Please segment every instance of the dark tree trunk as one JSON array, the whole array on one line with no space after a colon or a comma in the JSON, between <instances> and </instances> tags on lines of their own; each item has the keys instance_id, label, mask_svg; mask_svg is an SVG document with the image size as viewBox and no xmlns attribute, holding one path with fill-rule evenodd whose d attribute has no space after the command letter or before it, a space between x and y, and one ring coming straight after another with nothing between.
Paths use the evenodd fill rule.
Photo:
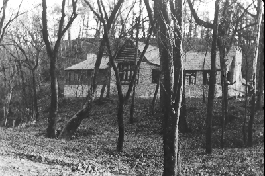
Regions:
<instances>
[{"instance_id":1,"label":"dark tree trunk","mask_svg":"<svg viewBox=\"0 0 265 176\"><path fill-rule=\"evenodd\" d=\"M26 120L29 121L29 117L26 112L26 108L28 108L28 102L26 88L24 75L24 71L23 73L21 62L19 60L18 64L18 68L19 66L21 80L22 86L22 94L23 100L22 104L23 110L22 112L24 117L26 117Z\"/></svg>"},{"instance_id":2,"label":"dark tree trunk","mask_svg":"<svg viewBox=\"0 0 265 176\"><path fill-rule=\"evenodd\" d=\"M59 139L63 139L70 140L73 135L76 131L80 125L83 119L88 118L90 110L91 110L92 105L92 101L91 97L94 97L90 95L87 101L84 105L82 109L77 112L68 122L62 130L59 136Z\"/></svg>"},{"instance_id":3,"label":"dark tree trunk","mask_svg":"<svg viewBox=\"0 0 265 176\"><path fill-rule=\"evenodd\" d=\"M100 47L99 52L97 56L97 60L95 64L94 73L92 79L91 87L89 92L87 98L86 102L82 109L77 112L67 123L64 127L62 131L59 136L60 139L70 139L72 136L76 131L80 125L83 119L89 117L90 109L91 111L92 104L95 98L95 92L97 87L97 83L96 81L99 68L103 54L103 47L104 46ZM106 40L104 37L101 42L101 45L104 45Z\"/></svg>"},{"instance_id":4,"label":"dark tree trunk","mask_svg":"<svg viewBox=\"0 0 265 176\"><path fill-rule=\"evenodd\" d=\"M205 103L206 102L205 97L205 89L204 85L202 85L203 91L203 103ZM203 71L205 67L205 58L207 54L207 49L206 51L203 63Z\"/></svg>"},{"instance_id":5,"label":"dark tree trunk","mask_svg":"<svg viewBox=\"0 0 265 176\"><path fill-rule=\"evenodd\" d=\"M50 57L50 71L51 91L51 99L50 110L48 120L47 137L50 138L55 138L56 136L56 121L58 110L58 85L56 73L56 66L57 54L51 54Z\"/></svg>"},{"instance_id":6,"label":"dark tree trunk","mask_svg":"<svg viewBox=\"0 0 265 176\"><path fill-rule=\"evenodd\" d=\"M108 36L107 36L117 12L119 9L124 0L119 0L115 5L113 10L109 18L106 22L107 23L107 27L105 28L104 26L104 33L103 38L101 41L97 56L97 58L92 79L90 92L88 96L88 99L86 103L83 107L82 110L79 111L69 120L61 133L61 134L63 134L58 137L62 139L67 139L71 138L72 134L76 131L79 126L84 118L89 117L90 110L92 106L92 104L95 98L95 92L97 88L97 76L99 71L99 67L104 53L104 47L108 38ZM84 1L90 8L93 12L93 9L91 5L88 1Z\"/></svg>"},{"instance_id":7,"label":"dark tree trunk","mask_svg":"<svg viewBox=\"0 0 265 176\"><path fill-rule=\"evenodd\" d=\"M163 98L163 139L164 161L164 167L163 176L175 176L180 175L179 143L178 132L178 124L182 99L182 80L183 76L182 67L182 6L182 0L178 0L170 3L171 7L172 8L168 8L168 3L162 0L154 4L156 5L158 16L158 42L160 54L161 72L162 77L161 82L161 95ZM174 30L168 30L167 25L172 25L169 20L174 20ZM170 9L175 18L169 19L168 12ZM174 45L170 41L170 35L174 36Z\"/></svg>"},{"instance_id":8,"label":"dark tree trunk","mask_svg":"<svg viewBox=\"0 0 265 176\"><path fill-rule=\"evenodd\" d=\"M183 86L182 99L182 103L180 112L179 123L178 122L179 131L182 133L187 133L192 131L189 129L186 117L187 117L186 105L185 94L185 72L184 70L183 77Z\"/></svg>"},{"instance_id":9,"label":"dark tree trunk","mask_svg":"<svg viewBox=\"0 0 265 176\"><path fill-rule=\"evenodd\" d=\"M32 80L33 96L34 111L36 122L40 121L39 120L39 115L38 106L37 95L37 91L35 74L34 70L32 70Z\"/></svg>"},{"instance_id":10,"label":"dark tree trunk","mask_svg":"<svg viewBox=\"0 0 265 176\"><path fill-rule=\"evenodd\" d=\"M109 66L107 71L108 71L107 75L108 73L107 82L107 90L106 97L109 98L110 96L110 89L111 75L111 66Z\"/></svg>"},{"instance_id":11,"label":"dark tree trunk","mask_svg":"<svg viewBox=\"0 0 265 176\"><path fill-rule=\"evenodd\" d=\"M245 110L244 114L244 118L242 127L243 143L245 147L246 144L246 125L247 117L248 109L247 111L248 99L248 85L247 87L248 83L248 79L246 79L245 92L245 99L244 112ZM248 75L248 69L246 69L246 75Z\"/></svg>"},{"instance_id":12,"label":"dark tree trunk","mask_svg":"<svg viewBox=\"0 0 265 176\"><path fill-rule=\"evenodd\" d=\"M203 103L207 102L206 101L205 94L205 89L203 85Z\"/></svg>"},{"instance_id":13,"label":"dark tree trunk","mask_svg":"<svg viewBox=\"0 0 265 176\"><path fill-rule=\"evenodd\" d=\"M157 85L156 83L156 88L154 94L154 96L152 100L151 107L151 111L152 115L154 115L155 105L155 103L158 92L160 84L160 80L159 79Z\"/></svg>"},{"instance_id":14,"label":"dark tree trunk","mask_svg":"<svg viewBox=\"0 0 265 176\"><path fill-rule=\"evenodd\" d=\"M135 102L135 89L136 85L134 85L133 90L131 103L130 110L130 114L129 123L132 124L133 124L135 120L134 119L134 110L135 106L134 108Z\"/></svg>"},{"instance_id":15,"label":"dark tree trunk","mask_svg":"<svg viewBox=\"0 0 265 176\"><path fill-rule=\"evenodd\" d=\"M252 92L251 107L251 111L250 118L248 124L248 146L251 147L252 147L253 143L253 129L254 117L256 113L255 114L256 110L255 112L256 108L255 110L256 100L256 96L255 89L253 93Z\"/></svg>"},{"instance_id":16,"label":"dark tree trunk","mask_svg":"<svg viewBox=\"0 0 265 176\"><path fill-rule=\"evenodd\" d=\"M130 110L130 117L129 121L131 125L132 124L134 123L134 109L135 105L134 107L135 101L135 93L136 85L137 81L135 79L134 82L133 87L132 100ZM135 67L137 64L138 52L138 48L139 32L140 19L141 15L141 11L140 9L140 14L136 21L136 26L137 24L136 31L136 39L135 54L134 58L135 60Z\"/></svg>"},{"instance_id":17,"label":"dark tree trunk","mask_svg":"<svg viewBox=\"0 0 265 176\"><path fill-rule=\"evenodd\" d=\"M225 49L222 42L220 38L219 37L217 44L218 42L219 52L220 50L220 55L221 73L221 77L222 95L222 114L221 123L222 127L221 138L221 148L224 148L224 141L225 125L228 120L227 118L227 114L228 94L227 89L228 89L226 69L225 58Z\"/></svg>"},{"instance_id":18,"label":"dark tree trunk","mask_svg":"<svg viewBox=\"0 0 265 176\"><path fill-rule=\"evenodd\" d=\"M119 134L117 144L117 151L119 152L123 151L124 134L125 129L124 128L123 116L124 106L124 102L123 97L119 97L118 109L117 116L118 122Z\"/></svg>"},{"instance_id":19,"label":"dark tree trunk","mask_svg":"<svg viewBox=\"0 0 265 176\"><path fill-rule=\"evenodd\" d=\"M211 68L209 85L208 100L207 112L206 123L206 153L210 154L212 151L212 125L213 109L215 94L216 74L216 56L217 46L218 26L218 21L219 5L219 1L217 0L215 3L215 14L214 21L213 38L211 52Z\"/></svg>"},{"instance_id":20,"label":"dark tree trunk","mask_svg":"<svg viewBox=\"0 0 265 176\"><path fill-rule=\"evenodd\" d=\"M259 52L259 47L260 37L262 32L261 30L262 12L262 4L261 0L259 0L258 3L258 9L259 7L258 16L258 28L257 32L258 34L256 40L256 46L255 57L253 61L253 71L252 75L253 85L253 90L251 104L252 104L251 108L251 112L249 121L248 126L248 146L251 147L253 146L253 127L254 119L256 111L255 104L256 106L256 79L257 63Z\"/></svg>"},{"instance_id":21,"label":"dark tree trunk","mask_svg":"<svg viewBox=\"0 0 265 176\"><path fill-rule=\"evenodd\" d=\"M107 83L105 83L102 87L101 89L100 100L102 100L104 95L105 90L107 85Z\"/></svg>"},{"instance_id":22,"label":"dark tree trunk","mask_svg":"<svg viewBox=\"0 0 265 176\"><path fill-rule=\"evenodd\" d=\"M262 98L264 87L263 89L264 83L264 23L262 23L261 30L260 42L259 47L260 47L259 52L260 50L259 57L259 71L258 84L257 91L258 89L257 97L257 101L256 106L257 110L261 110L262 108ZM264 16L261 17L264 19Z\"/></svg>"},{"instance_id":23,"label":"dark tree trunk","mask_svg":"<svg viewBox=\"0 0 265 176\"><path fill-rule=\"evenodd\" d=\"M227 71L223 70L221 72L222 78L221 78L222 94L222 114L221 123L222 127L221 138L221 148L224 148L224 140L225 126L227 119L228 121L227 116L227 107L226 105L228 100L227 99L226 82L226 72Z\"/></svg>"},{"instance_id":24,"label":"dark tree trunk","mask_svg":"<svg viewBox=\"0 0 265 176\"><path fill-rule=\"evenodd\" d=\"M55 43L53 49L51 43L49 40L49 35L47 21L47 7L46 0L42 0L42 34L44 42L46 46L46 50L48 54L50 61L50 69L51 95L50 100L51 98L50 110L48 120L47 137L50 138L55 138L56 136L55 129L56 131L56 119L58 111L58 84L56 70L57 59L61 40L65 33L69 28L73 22L76 17L77 17L76 8L77 1L72 1L72 12L67 24L64 24L65 12L65 0L62 1L62 9L61 13L62 15L59 21L58 33L57 34L57 39Z\"/></svg>"}]
</instances>

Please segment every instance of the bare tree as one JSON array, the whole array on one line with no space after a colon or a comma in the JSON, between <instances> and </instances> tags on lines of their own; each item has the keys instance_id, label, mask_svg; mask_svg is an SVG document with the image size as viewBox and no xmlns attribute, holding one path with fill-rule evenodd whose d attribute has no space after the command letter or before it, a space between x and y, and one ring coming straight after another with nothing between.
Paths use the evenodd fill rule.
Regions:
<instances>
[{"instance_id":1,"label":"bare tree","mask_svg":"<svg viewBox=\"0 0 265 176\"><path fill-rule=\"evenodd\" d=\"M5 49L2 54L1 65L0 72L2 73L3 87L1 88L1 92L5 96L1 97L1 99L3 102L4 121L4 126L6 126L8 121L8 118L11 114L12 109L11 104L13 97L14 88L15 88L17 81L17 70L14 63L8 55L7 54Z\"/></svg>"},{"instance_id":2,"label":"bare tree","mask_svg":"<svg viewBox=\"0 0 265 176\"><path fill-rule=\"evenodd\" d=\"M139 15L136 19L136 34L135 38L136 42L135 47L135 65L137 65L138 52L138 48L139 34L140 20L142 13L142 0L140 2L140 11ZM130 117L129 121L132 125L134 122L134 111L135 97L136 81L135 79L133 86L132 95L132 100L130 110Z\"/></svg>"},{"instance_id":3,"label":"bare tree","mask_svg":"<svg viewBox=\"0 0 265 176\"><path fill-rule=\"evenodd\" d=\"M242 126L242 130L243 142L244 146L246 143L246 125L248 113L248 107L247 109L248 103L248 79L246 76L245 91L245 96L244 113L244 118ZM246 65L250 64L248 62L249 53L251 52L244 52L246 63ZM248 47L244 47L245 49L250 47L250 40L246 40L246 44L244 44ZM249 70L247 67L245 71L246 73L247 76L249 71ZM241 43L241 36L239 39Z\"/></svg>"},{"instance_id":4,"label":"bare tree","mask_svg":"<svg viewBox=\"0 0 265 176\"><path fill-rule=\"evenodd\" d=\"M155 90L153 98L151 104L150 110L152 115L154 115L155 108L155 104L158 92L160 85L160 79L157 80L159 81L157 81Z\"/></svg>"},{"instance_id":5,"label":"bare tree","mask_svg":"<svg viewBox=\"0 0 265 176\"><path fill-rule=\"evenodd\" d=\"M89 2L87 2L91 9L101 22L104 28L104 32L103 39L106 45L111 66L113 68L116 80L116 85L118 93L118 108L117 117L119 129L119 135L117 143L117 151L122 151L123 149L124 135L125 128L124 130L124 123L123 116L124 106L125 102L127 102L130 96L132 90L135 83L136 77L141 63L144 57L144 55L148 47L150 38L152 33L152 27L150 28L148 37L146 41L146 44L143 51L142 52L133 72L133 74L129 84L129 87L125 95L123 95L121 81L118 69L114 61L122 47L120 48L113 55L110 45L109 32L110 34L110 28L113 20L111 18L112 14L109 18L106 12L105 7L102 1L98 1L98 4L99 14L93 9ZM113 11L119 6L116 5ZM123 1L118 1L118 3L122 2Z\"/></svg>"},{"instance_id":6,"label":"bare tree","mask_svg":"<svg viewBox=\"0 0 265 176\"><path fill-rule=\"evenodd\" d=\"M33 96L33 113L32 115L35 120L38 121L39 116L37 96L36 72L38 68L40 59L44 44L42 39L41 30L41 22L40 17L36 15L32 17L33 21L31 27L27 26L23 20L20 20L13 31L14 32L10 32L10 35L11 45L15 46L17 50L16 54L11 49L9 52L10 55L16 59L21 76L23 86L22 87L23 91L23 95L21 96L26 96L26 93L24 81L24 75L22 70L22 66L23 66L29 69L31 74L32 80L32 88ZM26 99L25 97L23 103L25 103Z\"/></svg>"},{"instance_id":7,"label":"bare tree","mask_svg":"<svg viewBox=\"0 0 265 176\"><path fill-rule=\"evenodd\" d=\"M235 10L236 3L235 2L237 1L230 2L229 0L225 0L222 7L221 17L218 32L218 39L217 43L220 55L221 75L222 75L221 79L222 93L222 123L221 144L222 149L224 146L224 139L225 123L228 119L228 85L232 85L237 81L233 80L228 80L227 75L227 61L226 57L230 50L232 45L235 43L235 38L236 34L238 34L242 28L239 28L239 24L247 13L248 10L252 3L248 5L248 7L243 9L242 13L241 10L238 6ZM232 60L231 65L233 62ZM239 4L238 2L237 5Z\"/></svg>"},{"instance_id":8,"label":"bare tree","mask_svg":"<svg viewBox=\"0 0 265 176\"><path fill-rule=\"evenodd\" d=\"M161 72L162 78L160 83L162 88L161 95L164 99L163 114L164 112L163 122L164 164L164 168L163 175L180 175L180 169L178 133L178 125L179 119L182 100L183 80L182 50L182 40L183 36L182 25L182 15L183 11L182 7L183 1L181 0L170 1L166 2L161 0L154 3L155 18L157 21L156 29L160 54Z\"/></svg>"},{"instance_id":9,"label":"bare tree","mask_svg":"<svg viewBox=\"0 0 265 176\"><path fill-rule=\"evenodd\" d=\"M155 24L156 27L155 30L157 34L160 56L161 72L161 76L160 84L161 86L160 101L164 101L161 103L164 115L163 118L163 136L164 158L164 168L163 175L165 176L172 175L180 175L179 145L178 128L181 106L182 102L183 88L183 65L182 40L183 36L182 25L183 21L182 12L183 14L182 0L176 0L164 1L162 0L154 2L154 16L148 0L144 0L150 21L151 24Z\"/></svg>"},{"instance_id":10,"label":"bare tree","mask_svg":"<svg viewBox=\"0 0 265 176\"><path fill-rule=\"evenodd\" d=\"M256 107L255 109L256 101L256 79L257 63L259 52L259 45L261 33L261 24L263 12L263 5L261 0L258 0L257 10L258 18L258 27L256 41L255 55L253 63L252 81L252 88L253 90L251 104L252 102L251 109L251 113L250 118L248 124L248 146L251 147L252 147L253 143L253 126L255 113Z\"/></svg>"},{"instance_id":11,"label":"bare tree","mask_svg":"<svg viewBox=\"0 0 265 176\"><path fill-rule=\"evenodd\" d=\"M19 7L16 13L12 13L10 18L7 21L6 17L6 13L7 7L9 0L3 0L2 2L2 6L0 10L1 15L0 24L0 43L1 43L3 39L6 32L6 31L11 24L16 18L25 13L24 11L24 13L20 13L20 10L23 0L21 0L20 5L19 3Z\"/></svg>"},{"instance_id":12,"label":"bare tree","mask_svg":"<svg viewBox=\"0 0 265 176\"><path fill-rule=\"evenodd\" d=\"M262 22L261 33L259 47L260 47L259 50L259 74L258 79L257 98L256 109L260 110L262 107L262 98L264 87L264 16L262 16Z\"/></svg>"},{"instance_id":13,"label":"bare tree","mask_svg":"<svg viewBox=\"0 0 265 176\"><path fill-rule=\"evenodd\" d=\"M105 18L96 12L90 3L86 0L85 1L85 2L89 7L91 10L95 15L99 21L107 26L104 30L104 34L102 39L101 40L99 48L97 55L97 59L95 65L94 72L92 78L90 90L89 90L86 102L85 103L81 109L69 120L62 130L62 131L59 136L59 138L64 139L70 139L74 132L77 130L83 119L89 117L89 114L94 102L95 98L95 94L97 87L97 77L99 70L99 66L100 66L104 51L104 46L105 48L107 37L109 36L105 35L105 30L108 31L110 30L114 20L115 20L116 15L124 0L119 0L115 5L110 15L109 18L105 12L105 17L108 17L108 18ZM98 1L98 6L101 6L100 1Z\"/></svg>"},{"instance_id":14,"label":"bare tree","mask_svg":"<svg viewBox=\"0 0 265 176\"><path fill-rule=\"evenodd\" d=\"M191 12L192 13L195 20L198 24L211 29L213 30L212 44L211 49L211 68L209 84L208 101L207 111L206 124L206 153L211 153L212 151L212 125L213 109L215 93L216 75L216 58L217 44L218 30L219 6L220 0L216 0L215 3L215 12L214 19L213 23L208 22L201 20L198 16L196 12L193 8L192 4L190 0L186 1L188 2Z\"/></svg>"},{"instance_id":15,"label":"bare tree","mask_svg":"<svg viewBox=\"0 0 265 176\"><path fill-rule=\"evenodd\" d=\"M52 138L56 137L55 136L56 124L56 118L58 110L58 85L56 73L56 67L58 55L59 48L60 46L61 40L66 32L69 28L77 16L77 10L76 3L77 5L77 0L72 0L72 13L66 25L65 24L65 19L66 15L65 12L65 8L66 0L62 0L61 11L61 18L60 18L58 30L57 35L57 39L54 45L50 42L49 37L49 35L47 23L47 7L46 0L42 0L42 33L44 42L46 46L47 53L50 60L50 65L51 97L50 111L48 119L47 137Z\"/></svg>"}]
</instances>

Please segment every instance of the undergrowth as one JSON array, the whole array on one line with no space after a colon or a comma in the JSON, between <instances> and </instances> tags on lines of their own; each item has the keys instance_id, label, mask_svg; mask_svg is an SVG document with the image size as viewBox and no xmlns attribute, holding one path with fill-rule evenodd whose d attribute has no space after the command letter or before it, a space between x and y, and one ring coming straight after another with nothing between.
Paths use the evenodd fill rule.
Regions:
<instances>
[{"instance_id":1,"label":"undergrowth","mask_svg":"<svg viewBox=\"0 0 265 176\"><path fill-rule=\"evenodd\" d=\"M107 170L115 175L123 174L132 175L162 175L163 163L162 133L161 132L162 116L157 103L155 114L151 116L149 108L151 101L150 99L136 99L135 108L135 116L136 122L133 124L129 124L129 102L125 107L124 120L125 118L125 134L124 149L121 153L116 152L116 143L118 135L118 130L116 117L117 111L117 100L113 97L110 101L94 106L90 115L84 120L79 128L70 141L66 141L54 139L49 139L45 137L45 131L47 126L48 106L44 105L42 108L42 121L35 125L30 125L23 128L19 127L14 129L5 130L2 136L3 140L7 142L10 147L6 151L29 158L37 162L44 162L52 164L57 163L74 168L78 163L83 162L92 163L100 169ZM263 141L264 125L260 126L261 122L264 122L264 114L261 112L257 114L255 121L254 144L254 148L243 148L241 129L243 120L242 107L244 103L230 100L229 105L229 113L234 114L235 118L226 124L225 135L225 149L219 149L220 143L221 125L220 121L221 113L221 103L219 99L215 101L215 107L213 123L213 155L205 155L204 150L204 141L206 110L206 104L202 103L202 99L191 99L187 98L187 120L192 132L187 134L180 134L180 140L182 171L183 175L259 175L264 173L264 160L261 159L261 154L264 154L264 146ZM76 111L81 108L85 100L81 99L67 99L61 98L59 102L59 108L57 129L61 129Z\"/></svg>"}]
</instances>

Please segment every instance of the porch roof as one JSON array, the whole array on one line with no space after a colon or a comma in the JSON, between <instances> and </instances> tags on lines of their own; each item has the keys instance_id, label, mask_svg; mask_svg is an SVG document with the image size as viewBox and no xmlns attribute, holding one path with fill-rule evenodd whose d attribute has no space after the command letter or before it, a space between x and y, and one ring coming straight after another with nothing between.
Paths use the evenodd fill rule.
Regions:
<instances>
[{"instance_id":1,"label":"porch roof","mask_svg":"<svg viewBox=\"0 0 265 176\"><path fill-rule=\"evenodd\" d=\"M95 54L88 54L86 60L79 63L71 66L65 69L66 70L85 70L83 69L87 70L94 69L96 60L97 59L97 55ZM106 69L108 66L109 58L107 56L103 56L102 59L99 69Z\"/></svg>"}]
</instances>

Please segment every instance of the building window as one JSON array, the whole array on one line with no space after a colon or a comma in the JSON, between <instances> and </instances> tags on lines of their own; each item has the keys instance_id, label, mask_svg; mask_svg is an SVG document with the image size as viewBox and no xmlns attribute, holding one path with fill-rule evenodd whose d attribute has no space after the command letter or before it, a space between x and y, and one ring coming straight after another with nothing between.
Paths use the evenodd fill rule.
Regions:
<instances>
[{"instance_id":1,"label":"building window","mask_svg":"<svg viewBox=\"0 0 265 176\"><path fill-rule=\"evenodd\" d=\"M186 71L184 72L185 76L185 84L188 85L195 85L196 83L196 77L197 71Z\"/></svg>"},{"instance_id":2,"label":"building window","mask_svg":"<svg viewBox=\"0 0 265 176\"><path fill-rule=\"evenodd\" d=\"M157 84L159 82L160 72L158 69L152 69L152 83L156 83Z\"/></svg>"},{"instance_id":3,"label":"building window","mask_svg":"<svg viewBox=\"0 0 265 176\"><path fill-rule=\"evenodd\" d=\"M122 84L129 84L131 80L134 73L134 62L119 62L117 66L119 71L119 75L121 83Z\"/></svg>"},{"instance_id":4,"label":"building window","mask_svg":"<svg viewBox=\"0 0 265 176\"><path fill-rule=\"evenodd\" d=\"M209 85L210 73L210 71L203 71L203 85Z\"/></svg>"}]
</instances>

